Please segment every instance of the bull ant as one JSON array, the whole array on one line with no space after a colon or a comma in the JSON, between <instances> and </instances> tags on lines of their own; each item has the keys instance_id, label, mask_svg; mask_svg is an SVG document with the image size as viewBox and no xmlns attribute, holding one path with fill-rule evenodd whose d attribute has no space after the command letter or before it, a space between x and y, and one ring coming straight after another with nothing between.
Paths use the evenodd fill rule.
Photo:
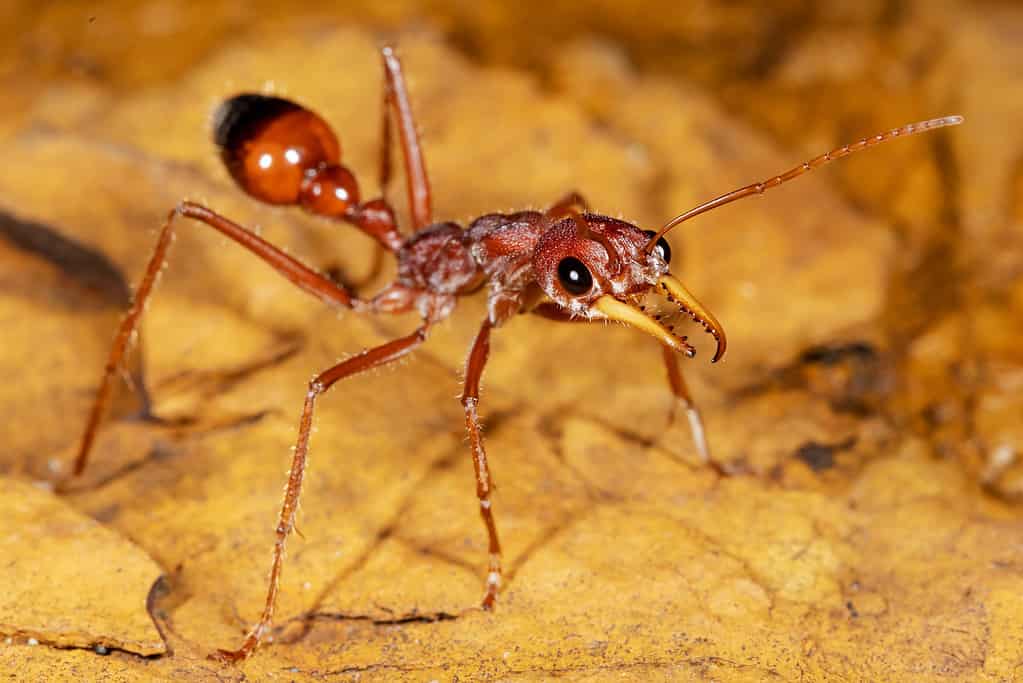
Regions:
<instances>
[{"instance_id":1,"label":"bull ant","mask_svg":"<svg viewBox=\"0 0 1023 683\"><path fill-rule=\"evenodd\" d=\"M519 313L534 313L556 321L617 321L649 333L661 343L670 389L686 411L696 449L703 461L714 468L699 411L691 399L678 364L678 355L693 357L696 350L643 304L654 293L698 323L716 340L715 363L726 353L726 336L721 324L670 271L671 251L664 235L674 227L698 215L737 200L762 193L833 160L890 140L962 122L961 116L949 116L907 125L849 144L805 162L784 173L722 195L676 216L657 232L589 211L586 200L572 192L546 210L486 214L465 227L432 219L430 187L402 67L392 47L381 50L385 75L380 176L382 189L389 182L393 115L403 156L413 232L407 236L399 230L394 211L385 197L362 201L355 174L342 163L339 140L322 118L292 101L262 94L239 94L222 104L215 115L214 138L227 169L242 191L270 205L298 205L313 214L353 225L378 241L397 261L397 279L371 298L361 298L248 230L200 204L184 201L169 213L129 311L116 334L74 464L74 476L82 474L109 399L114 378L166 258L177 216L190 218L213 228L256 255L299 288L331 306L366 313L418 312L423 321L412 333L359 353L317 374L308 385L282 506L279 514L267 596L262 616L235 651L220 650L214 657L236 662L250 656L271 627L287 539L295 526L316 400L339 381L406 356L426 341L433 326L453 313L459 298L487 289L488 312L469 351L462 395L481 515L489 538L489 566L482 605L488 609L494 606L501 577L501 550L493 514L491 472L481 435L478 408L481 378L488 357L491 332Z\"/></svg>"}]
</instances>

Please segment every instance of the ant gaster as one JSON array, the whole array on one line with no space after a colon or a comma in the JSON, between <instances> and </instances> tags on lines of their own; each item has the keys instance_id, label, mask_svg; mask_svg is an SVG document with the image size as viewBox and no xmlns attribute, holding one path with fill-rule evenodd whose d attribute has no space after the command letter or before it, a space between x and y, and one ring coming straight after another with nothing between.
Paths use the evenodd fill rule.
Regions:
<instances>
[{"instance_id":1,"label":"ant gaster","mask_svg":"<svg viewBox=\"0 0 1023 683\"><path fill-rule=\"evenodd\" d=\"M212 656L236 662L250 655L270 630L287 540L295 525L316 400L337 382L406 356L426 340L433 325L451 315L459 298L487 288L488 312L472 345L467 361L462 397L481 515L488 535L489 565L482 607L493 607L501 577L501 552L491 499L493 483L481 433L478 409L481 377L488 357L491 331L519 313L533 313L558 321L617 321L642 330L661 342L671 391L685 408L697 450L703 461L712 464L699 412L690 397L677 362L677 355L695 356L694 348L642 304L647 294L658 294L697 322L716 339L715 362L725 354L726 338L720 322L668 271L672 253L663 235L675 226L703 212L750 195L759 194L831 160L887 140L962 122L956 115L908 125L836 149L770 179L730 192L675 217L658 232L647 231L627 222L590 212L582 196L571 193L546 210L484 215L464 228L452 222L433 222L430 188L401 64L391 46L381 50L385 75L379 186L388 187L393 116L403 154L412 227L410 236L400 232L391 206L384 197L362 201L355 174L341 163L341 145L329 126L316 114L289 100L260 94L241 94L223 103L215 115L214 138L226 167L241 189L260 201L278 205L298 205L316 215L352 224L377 240L397 261L397 279L372 298L361 298L287 254L249 230L203 206L185 200L170 212L129 310L115 338L74 464L74 475L81 475L109 399L113 380L167 255L176 217L183 216L208 225L255 254L292 283L331 306L367 313L419 312L423 323L412 333L364 351L321 372L308 385L282 507L279 514L267 595L262 615L236 651L220 650Z\"/></svg>"}]
</instances>

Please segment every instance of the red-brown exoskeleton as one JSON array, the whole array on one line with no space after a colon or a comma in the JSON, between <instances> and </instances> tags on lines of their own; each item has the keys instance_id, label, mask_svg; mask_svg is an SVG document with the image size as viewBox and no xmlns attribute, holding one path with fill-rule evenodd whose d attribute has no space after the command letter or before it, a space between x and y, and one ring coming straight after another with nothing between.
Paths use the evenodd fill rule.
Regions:
<instances>
[{"instance_id":1,"label":"red-brown exoskeleton","mask_svg":"<svg viewBox=\"0 0 1023 683\"><path fill-rule=\"evenodd\" d=\"M214 138L227 169L242 190L264 203L299 206L317 215L351 224L373 237L397 259L397 279L371 298L361 298L247 230L204 206L184 201L169 213L130 309L115 338L74 465L74 475L82 473L110 395L113 379L168 253L175 218L183 216L212 227L255 254L292 283L331 306L367 313L419 312L423 323L410 334L366 350L319 373L308 385L283 503L279 514L267 596L262 616L236 651L220 651L214 656L237 661L251 654L271 627L287 537L293 529L304 475L315 403L319 396L341 380L408 355L428 338L431 327L451 314L459 298L486 289L489 309L468 355L462 398L476 479L476 493L489 541L489 567L482 606L493 607L501 577L501 552L491 503L492 481L478 416L480 381L488 356L491 331L519 313L534 313L559 321L613 320L641 329L661 341L670 389L685 408L698 453L705 462L712 464L699 412L691 400L677 362L677 353L691 358L696 350L646 308L646 295L655 293L702 325L717 340L713 362L722 358L727 344L723 327L669 271L670 249L663 236L671 228L703 212L771 188L831 160L890 139L961 122L960 116L915 123L846 145L767 180L730 192L677 216L656 233L623 221L592 213L581 196L572 192L547 210L483 215L464 228L452 222L433 222L429 184L401 66L392 47L381 50L385 74L380 177L382 189L389 183L392 116L403 154L412 227L411 235L402 234L387 199L362 200L354 173L341 163L339 141L319 116L288 100L259 94L241 94L222 104L215 117Z\"/></svg>"}]
</instances>

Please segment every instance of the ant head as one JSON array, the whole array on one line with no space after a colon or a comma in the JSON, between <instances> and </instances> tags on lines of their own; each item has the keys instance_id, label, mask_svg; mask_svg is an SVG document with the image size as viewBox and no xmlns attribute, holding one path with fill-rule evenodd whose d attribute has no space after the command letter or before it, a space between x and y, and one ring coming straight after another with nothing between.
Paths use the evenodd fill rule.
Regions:
<instances>
[{"instance_id":1,"label":"ant head","mask_svg":"<svg viewBox=\"0 0 1023 683\"><path fill-rule=\"evenodd\" d=\"M718 342L713 361L719 360L725 351L725 334L720 324L669 271L672 250L665 239L660 237L649 252L645 249L654 233L619 220L593 214L574 214L552 223L539 239L533 254L533 268L538 284L552 301L575 316L588 319L610 319L636 327L654 336L667 346L691 356L695 354L693 347L654 317L648 314L640 300L648 293L657 292L703 326Z\"/></svg>"},{"instance_id":2,"label":"ant head","mask_svg":"<svg viewBox=\"0 0 1023 683\"><path fill-rule=\"evenodd\" d=\"M572 315L588 319L611 319L637 327L657 338L667 346L692 356L696 351L669 327L662 325L658 316L650 316L639 300L644 293L656 290L702 325L717 341L717 349L712 361L720 360L726 348L725 332L711 313L703 307L669 271L670 250L663 236L673 228L701 214L746 197L758 195L831 161L894 139L962 123L962 117L955 115L913 123L848 144L809 160L781 174L718 196L673 218L658 232L644 231L628 223L592 214L573 214L551 223L538 242L533 257L535 279L549 298Z\"/></svg>"}]
</instances>

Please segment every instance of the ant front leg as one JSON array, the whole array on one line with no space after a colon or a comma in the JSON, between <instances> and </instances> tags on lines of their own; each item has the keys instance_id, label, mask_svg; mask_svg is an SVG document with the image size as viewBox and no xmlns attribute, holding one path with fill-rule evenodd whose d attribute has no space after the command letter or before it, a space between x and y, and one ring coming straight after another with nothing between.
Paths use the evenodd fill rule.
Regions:
<instances>
[{"instance_id":1,"label":"ant front leg","mask_svg":"<svg viewBox=\"0 0 1023 683\"><path fill-rule=\"evenodd\" d=\"M686 413L691 434L702 462L710 466L720 473L724 473L720 465L712 460L701 413L692 398L678 362L677 353L673 350L662 346L662 353L667 373L669 384L673 394L682 405ZM673 404L669 422L674 422L676 412Z\"/></svg>"},{"instance_id":2,"label":"ant front leg","mask_svg":"<svg viewBox=\"0 0 1023 683\"><path fill-rule=\"evenodd\" d=\"M482 437L478 410L480 383L489 354L489 339L493 324L488 318L483 324L473 344L467 361L463 392L461 401L465 411L466 425L469 437L476 480L476 490L480 508L480 513L488 534L488 573L486 583L486 590L482 603L483 609L491 609L494 605L501 580L501 550L493 514L491 496L493 485L490 469Z\"/></svg>"},{"instance_id":3,"label":"ant front leg","mask_svg":"<svg viewBox=\"0 0 1023 683\"><path fill-rule=\"evenodd\" d=\"M218 650L211 658L229 661L240 661L251 655L271 626L276 603L287 538L294 527L305 470L314 409L316 399L339 381L393 361L405 356L425 341L429 326L428 322L408 336L386 343L352 357L319 374L310 382L299 424L299 433L290 468L283 502L278 519L267 597L262 615L246 636L241 646L236 650Z\"/></svg>"},{"instance_id":4,"label":"ant front leg","mask_svg":"<svg viewBox=\"0 0 1023 683\"><path fill-rule=\"evenodd\" d=\"M662 346L662 354L666 369L670 388L674 396L682 405L686 413L691 434L701 461L723 476L727 474L723 467L712 459L701 414L690 394L678 362L677 352L672 349ZM592 322L584 318L573 318L568 311L550 302L545 302L535 307L532 312L545 318L558 322L570 322L579 323ZM673 406L669 421L674 422L675 410Z\"/></svg>"},{"instance_id":5,"label":"ant front leg","mask_svg":"<svg viewBox=\"0 0 1023 683\"><path fill-rule=\"evenodd\" d=\"M73 468L73 476L79 476L83 472L110 397L113 381L131 339L137 328L156 281L157 277L167 258L167 253L172 241L174 220L179 216L191 218L212 227L252 252L301 289L331 305L350 308L363 304L344 289L248 230L203 206L189 202L183 202L171 211L162 229L140 284L135 293L132 305L116 335L90 413Z\"/></svg>"}]
</instances>

